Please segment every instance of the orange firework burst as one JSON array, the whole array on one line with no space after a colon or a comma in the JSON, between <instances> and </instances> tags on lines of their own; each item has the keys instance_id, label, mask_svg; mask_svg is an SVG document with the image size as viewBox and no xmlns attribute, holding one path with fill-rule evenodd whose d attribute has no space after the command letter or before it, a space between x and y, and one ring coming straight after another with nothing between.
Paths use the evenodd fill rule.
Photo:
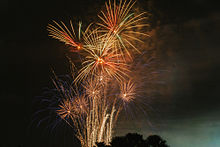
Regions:
<instances>
[{"instance_id":1,"label":"orange firework burst","mask_svg":"<svg viewBox=\"0 0 220 147\"><path fill-rule=\"evenodd\" d=\"M80 71L78 76L76 77L75 81L81 81L82 79L86 79L86 78L89 74L94 75L92 76L98 75L101 73L106 76L114 77L116 79L120 81L123 79L123 76L127 76L126 72L129 72L128 65L125 61L123 55L113 48L114 42L115 40L113 36L108 34L104 37L96 36L97 34L97 31L96 31L92 33L94 33L91 38L87 37L88 41L84 49L87 54L88 55L84 58L87 59L82 63L83 67ZM93 39L94 37L96 35L95 39Z\"/></svg>"},{"instance_id":2,"label":"orange firework burst","mask_svg":"<svg viewBox=\"0 0 220 147\"><path fill-rule=\"evenodd\" d=\"M134 5L136 1L131 0L122 2L122 0L120 0L119 4L117 5L115 0L113 4L112 4L110 0L108 1L110 2L106 2L106 10L101 12L102 15L98 15L102 22L97 24L102 27L101 33L102 32L106 33L108 32L112 33L117 39L116 44L115 44L118 49L120 49L120 51L124 53L122 50L125 49L126 53L131 57L130 53L127 49L128 46L130 46L139 52L139 51L132 42L132 40L143 42L137 36L143 35L148 36L147 34L141 32L136 30L134 32L134 29L141 28L149 25L141 22L147 18L148 17L144 17L145 12L136 15L130 11Z\"/></svg>"}]
</instances>

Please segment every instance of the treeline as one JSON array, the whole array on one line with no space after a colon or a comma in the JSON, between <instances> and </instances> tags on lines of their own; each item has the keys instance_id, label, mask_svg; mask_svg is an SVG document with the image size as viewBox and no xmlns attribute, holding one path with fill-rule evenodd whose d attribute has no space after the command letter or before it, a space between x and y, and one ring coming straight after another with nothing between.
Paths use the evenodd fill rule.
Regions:
<instances>
[{"instance_id":1,"label":"treeline","mask_svg":"<svg viewBox=\"0 0 220 147\"><path fill-rule=\"evenodd\" d=\"M127 135L118 137L114 137L110 145L106 145L102 142L100 143L96 143L98 147L169 147L166 143L166 141L159 136L157 135L151 135L144 140L142 135L135 133L128 133Z\"/></svg>"}]
</instances>

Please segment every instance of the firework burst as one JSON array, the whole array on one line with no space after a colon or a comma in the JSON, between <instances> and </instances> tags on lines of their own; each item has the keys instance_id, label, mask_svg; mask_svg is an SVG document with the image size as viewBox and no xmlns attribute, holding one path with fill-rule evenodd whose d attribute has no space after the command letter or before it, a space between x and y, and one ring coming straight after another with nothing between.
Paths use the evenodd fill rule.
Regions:
<instances>
[{"instance_id":1,"label":"firework burst","mask_svg":"<svg viewBox=\"0 0 220 147\"><path fill-rule=\"evenodd\" d=\"M135 84L130 80L127 82L122 82L120 85L121 89L121 93L120 96L121 100L125 103L128 103L134 100L136 95L135 90Z\"/></svg>"},{"instance_id":2,"label":"firework burst","mask_svg":"<svg viewBox=\"0 0 220 147\"><path fill-rule=\"evenodd\" d=\"M131 54L127 47L133 47L136 51L140 52L138 48L132 43L133 41L144 42L137 36L149 36L149 35L140 31L136 30L139 29L143 27L149 26L149 24L143 23L143 19L144 20L148 18L143 15L147 14L144 12L136 15L136 14L132 12L132 9L136 1L130 0L128 2L125 0L123 3L123 0L120 0L118 5L115 0L112 4L110 0L104 4L106 5L106 11L101 11L101 15L98 15L102 22L97 24L102 27L101 28L101 32L107 33L109 32L114 35L117 39L115 43L117 50L121 51L121 53L127 53L131 58Z\"/></svg>"},{"instance_id":3,"label":"firework burst","mask_svg":"<svg viewBox=\"0 0 220 147\"><path fill-rule=\"evenodd\" d=\"M88 81L85 81L85 84L83 86L85 90L88 97L90 98L99 97L102 89L102 87L100 83L101 82L98 78L94 78L92 81L91 77Z\"/></svg>"},{"instance_id":4,"label":"firework burst","mask_svg":"<svg viewBox=\"0 0 220 147\"><path fill-rule=\"evenodd\" d=\"M55 21L53 21L55 25L49 24L47 28L47 29L49 32L49 36L51 36L53 38L57 39L62 42L73 47L70 51L71 52L77 52L83 49L83 45L81 41L82 28L82 24L80 21L78 25L78 31L77 29L78 34L76 34L76 31L75 31L71 20L70 23L70 25L71 29L68 29L68 28L61 20L60 24ZM86 30L85 33L89 29L90 25L89 25Z\"/></svg>"},{"instance_id":5,"label":"firework burst","mask_svg":"<svg viewBox=\"0 0 220 147\"><path fill-rule=\"evenodd\" d=\"M83 79L87 79L85 78L89 75L93 75L93 76L102 74L103 75L108 76L112 78L112 77L120 81L123 77L127 75L126 71L127 72L129 72L128 64L125 61L122 54L118 53L113 47L114 43L115 40L113 36L108 34L104 37L96 36L96 35L91 35L92 37L91 38L93 39L88 39L89 37L86 38L92 42L87 42L85 45L85 49L84 49L86 53L85 60L82 64L83 66L80 70L78 75L75 80L77 82L82 80ZM98 33L96 32L92 32L96 34ZM95 39L92 38L95 36Z\"/></svg>"},{"instance_id":6,"label":"firework burst","mask_svg":"<svg viewBox=\"0 0 220 147\"><path fill-rule=\"evenodd\" d=\"M81 96L79 98L79 96L75 98L73 102L72 102L74 114L75 113L79 115L77 116L87 114L88 112L88 101L85 97L85 95Z\"/></svg>"},{"instance_id":7,"label":"firework burst","mask_svg":"<svg viewBox=\"0 0 220 147\"><path fill-rule=\"evenodd\" d=\"M63 119L68 119L72 117L74 113L73 112L73 104L71 100L67 99L68 100L63 100L63 102L61 102L61 103L58 107L60 108L57 110L57 114Z\"/></svg>"},{"instance_id":8,"label":"firework burst","mask_svg":"<svg viewBox=\"0 0 220 147\"><path fill-rule=\"evenodd\" d=\"M131 0L127 1L119 0L118 5L115 0L114 0L112 4L110 0L106 4L106 10L101 12L100 18L102 22L92 29L89 25L85 31L81 31L82 23L79 23L78 34L74 30L72 22L70 21L70 30L62 21L60 24L54 21L55 25L48 24L49 37L50 36L73 47L73 52L79 52L82 59L82 64L78 71L73 73L71 78L70 83L60 80L56 77L53 81L61 100L59 102L56 109L56 113L72 127L73 127L76 135L83 147L94 147L96 142L103 142L106 144L110 144L114 126L117 120L119 114L123 107L119 101L122 101L124 105L136 100L136 88L134 83L130 80L126 81L129 77L132 53L129 49L132 48L138 51L140 51L135 45L134 41L143 42L139 39L139 35L146 36L146 34L136 30L142 27L148 26L148 24L142 23L146 18L144 15L146 13L135 14L131 11L135 3ZM69 57L71 67L75 69L73 62ZM118 89L120 89L120 94L118 94Z\"/></svg>"}]
</instances>

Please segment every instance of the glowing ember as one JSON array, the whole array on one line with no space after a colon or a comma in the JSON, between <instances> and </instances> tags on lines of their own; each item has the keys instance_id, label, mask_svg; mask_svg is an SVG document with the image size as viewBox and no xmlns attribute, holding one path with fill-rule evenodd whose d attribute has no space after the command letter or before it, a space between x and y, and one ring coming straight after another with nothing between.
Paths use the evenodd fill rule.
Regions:
<instances>
[{"instance_id":1,"label":"glowing ember","mask_svg":"<svg viewBox=\"0 0 220 147\"><path fill-rule=\"evenodd\" d=\"M79 44L77 47L78 50L82 49L82 46Z\"/></svg>"},{"instance_id":2,"label":"glowing ember","mask_svg":"<svg viewBox=\"0 0 220 147\"><path fill-rule=\"evenodd\" d=\"M104 60L102 58L98 58L97 60L98 64L100 64L104 63Z\"/></svg>"}]
</instances>

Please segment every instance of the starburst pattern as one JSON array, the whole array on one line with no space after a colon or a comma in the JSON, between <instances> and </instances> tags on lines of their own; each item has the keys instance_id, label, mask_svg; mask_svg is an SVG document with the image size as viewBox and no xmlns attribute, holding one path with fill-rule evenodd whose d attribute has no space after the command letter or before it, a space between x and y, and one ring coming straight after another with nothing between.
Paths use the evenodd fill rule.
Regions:
<instances>
[{"instance_id":1,"label":"starburst pattern","mask_svg":"<svg viewBox=\"0 0 220 147\"><path fill-rule=\"evenodd\" d=\"M107 76L113 77L120 81L126 74L126 72L129 72L128 65L124 60L123 55L119 53L114 49L113 48L114 40L113 36L109 36L104 38L98 36L96 40L94 40L96 41L89 44L93 44L91 48L91 45L86 44L85 51L87 54L85 57L85 61L81 64L84 66L80 69L79 74L76 78L76 81L84 79L89 75L96 75L100 73L101 73Z\"/></svg>"},{"instance_id":2,"label":"starburst pattern","mask_svg":"<svg viewBox=\"0 0 220 147\"><path fill-rule=\"evenodd\" d=\"M98 15L102 22L97 24L102 27L101 28L101 32L105 33L109 32L115 36L117 40L115 44L118 50L122 53L127 53L131 58L131 54L127 47L131 47L137 51L140 52L138 48L132 43L134 41L143 42L140 38L140 36L150 36L147 34L137 30L144 27L148 26L150 25L142 22L148 18L145 16L146 12L143 12L139 14L132 13L132 9L136 1L130 0L128 1L124 0L120 0L118 5L115 0L112 4L110 0L108 0L110 1L105 3L106 9L103 11L101 11L101 15Z\"/></svg>"},{"instance_id":3,"label":"starburst pattern","mask_svg":"<svg viewBox=\"0 0 220 147\"><path fill-rule=\"evenodd\" d=\"M63 100L63 102L61 102L61 103L58 107L60 108L57 110L57 114L63 119L68 119L73 116L74 112L73 114L73 104L71 100L67 99L68 100Z\"/></svg>"},{"instance_id":4,"label":"starburst pattern","mask_svg":"<svg viewBox=\"0 0 220 147\"><path fill-rule=\"evenodd\" d=\"M74 100L72 106L73 104L73 109L74 113L78 114L79 115L83 115L88 113L88 102L84 95L80 97L76 97Z\"/></svg>"},{"instance_id":5,"label":"starburst pattern","mask_svg":"<svg viewBox=\"0 0 220 147\"><path fill-rule=\"evenodd\" d=\"M123 101L124 103L128 103L134 100L135 98L136 93L135 92L135 84L130 80L127 82L125 82L121 83L121 92L120 97Z\"/></svg>"}]
</instances>

